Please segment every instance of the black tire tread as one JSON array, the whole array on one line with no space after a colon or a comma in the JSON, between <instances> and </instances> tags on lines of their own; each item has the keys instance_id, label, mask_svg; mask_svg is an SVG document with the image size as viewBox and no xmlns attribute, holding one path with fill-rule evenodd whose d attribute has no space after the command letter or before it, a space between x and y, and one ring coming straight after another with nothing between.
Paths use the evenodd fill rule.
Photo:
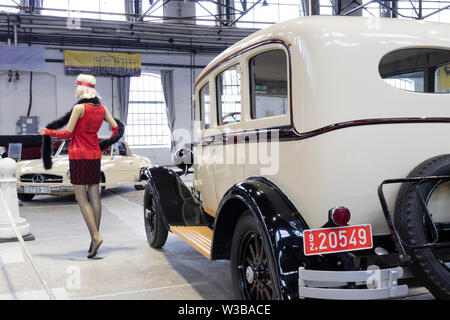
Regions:
<instances>
[{"instance_id":1,"label":"black tire tread","mask_svg":"<svg viewBox=\"0 0 450 320\"><path fill-rule=\"evenodd\" d=\"M161 214L161 209L155 198L148 193L151 193L149 186L145 187L144 200L144 211L145 211L147 203L146 201L152 201L155 208L156 214L156 224L155 229L156 229L154 238L150 239L147 232L147 239L150 246L155 249L159 249L163 247L168 237L168 230L162 218Z\"/></svg>"}]
</instances>

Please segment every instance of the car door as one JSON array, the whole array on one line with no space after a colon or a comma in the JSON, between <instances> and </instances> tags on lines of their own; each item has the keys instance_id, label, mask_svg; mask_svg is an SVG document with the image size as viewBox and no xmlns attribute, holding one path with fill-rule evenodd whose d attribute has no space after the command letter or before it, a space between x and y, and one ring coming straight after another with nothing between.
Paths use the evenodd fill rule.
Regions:
<instances>
[{"instance_id":1,"label":"car door","mask_svg":"<svg viewBox=\"0 0 450 320\"><path fill-rule=\"evenodd\" d=\"M194 152L194 186L200 193L205 211L213 215L217 207L217 200L215 191L213 165L214 159L213 144L218 132L215 128L214 113L213 107L216 103L211 100L211 94L213 89L208 79L199 84L196 96L196 126L196 146Z\"/></svg>"},{"instance_id":2,"label":"car door","mask_svg":"<svg viewBox=\"0 0 450 320\"><path fill-rule=\"evenodd\" d=\"M112 147L112 152L110 156L103 160L102 169L105 173L107 183L122 184L130 184L130 183L138 180L139 172L139 165L123 142L116 142Z\"/></svg>"},{"instance_id":3,"label":"car door","mask_svg":"<svg viewBox=\"0 0 450 320\"><path fill-rule=\"evenodd\" d=\"M245 151L246 145L245 140L241 138L244 125L242 119L242 114L246 112L245 93L242 89L243 78L240 60L234 59L219 69L214 78L216 99L216 116L217 128L221 136L221 141L216 141L212 150L215 160L213 166L214 181L217 201L218 204L227 190L237 183L245 180Z\"/></svg>"},{"instance_id":4,"label":"car door","mask_svg":"<svg viewBox=\"0 0 450 320\"><path fill-rule=\"evenodd\" d=\"M285 47L280 44L271 43L251 50L246 57L245 63L248 82L246 90L249 94L249 111L246 115L246 131L251 132L257 130L258 137L250 137L247 145L246 154L247 161L246 168L246 176L264 176L273 181L281 174L288 175L294 173L290 157L280 157L280 154L292 154L291 145L279 142L279 128L290 128L291 118L289 102L290 91L288 53Z\"/></svg>"}]
</instances>

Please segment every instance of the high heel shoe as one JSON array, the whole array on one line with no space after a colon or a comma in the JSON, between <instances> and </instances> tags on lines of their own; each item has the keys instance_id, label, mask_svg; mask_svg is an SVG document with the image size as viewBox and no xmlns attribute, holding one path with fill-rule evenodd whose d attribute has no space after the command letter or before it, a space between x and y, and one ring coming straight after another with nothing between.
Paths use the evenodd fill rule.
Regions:
<instances>
[{"instance_id":1,"label":"high heel shoe","mask_svg":"<svg viewBox=\"0 0 450 320\"><path fill-rule=\"evenodd\" d=\"M89 252L88 258L94 258L92 257L96 256L98 250L100 246L103 242L103 239L101 237L97 240L92 240L92 247L90 251Z\"/></svg>"}]
</instances>

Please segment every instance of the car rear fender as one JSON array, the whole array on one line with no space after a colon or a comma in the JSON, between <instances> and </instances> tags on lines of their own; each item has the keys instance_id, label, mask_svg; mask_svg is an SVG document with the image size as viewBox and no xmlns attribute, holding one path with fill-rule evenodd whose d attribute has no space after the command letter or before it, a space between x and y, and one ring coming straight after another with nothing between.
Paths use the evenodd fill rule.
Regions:
<instances>
[{"instance_id":1,"label":"car rear fender","mask_svg":"<svg viewBox=\"0 0 450 320\"><path fill-rule=\"evenodd\" d=\"M230 255L233 232L240 215L248 209L257 218L269 244L278 269L280 292L284 299L289 299L298 296L298 268L305 265L307 258L303 254L303 231L308 228L307 224L294 206L278 187L268 180L261 177L252 177L243 182L237 184L228 190L222 199L218 209L215 222L211 255L212 259L228 259Z\"/></svg>"}]
</instances>

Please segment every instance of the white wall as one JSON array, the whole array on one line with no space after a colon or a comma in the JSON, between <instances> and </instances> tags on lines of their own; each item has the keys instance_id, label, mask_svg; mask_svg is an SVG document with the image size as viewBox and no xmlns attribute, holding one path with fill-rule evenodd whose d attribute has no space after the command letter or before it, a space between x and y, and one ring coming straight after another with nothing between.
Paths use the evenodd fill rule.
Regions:
<instances>
[{"instance_id":1,"label":"white wall","mask_svg":"<svg viewBox=\"0 0 450 320\"><path fill-rule=\"evenodd\" d=\"M57 62L47 62L45 73L33 73L33 98L30 116L39 116L39 127L43 127L48 123L58 118L71 109L76 100L75 93L75 76L65 76L63 63ZM20 72L20 80L8 82L7 71L0 70L0 135L16 134L16 122L20 116L26 116L29 103L29 72ZM187 68L172 68L155 66L149 67L143 69L158 73L162 69L174 69L174 88L176 112L175 128L182 128L191 129L191 70ZM96 88L102 98L102 102L114 115L118 116L117 86L116 81L110 78L98 77ZM142 63L190 65L190 55L177 53L167 54L150 54L142 54ZM166 148L132 148L133 152L150 158L155 165L171 165L170 149ZM63 59L63 51L58 49L46 49L46 59ZM196 56L195 65L206 65L214 56ZM98 135L111 135L106 122ZM202 69L196 69L196 77ZM111 109L114 104L115 110Z\"/></svg>"}]
</instances>

